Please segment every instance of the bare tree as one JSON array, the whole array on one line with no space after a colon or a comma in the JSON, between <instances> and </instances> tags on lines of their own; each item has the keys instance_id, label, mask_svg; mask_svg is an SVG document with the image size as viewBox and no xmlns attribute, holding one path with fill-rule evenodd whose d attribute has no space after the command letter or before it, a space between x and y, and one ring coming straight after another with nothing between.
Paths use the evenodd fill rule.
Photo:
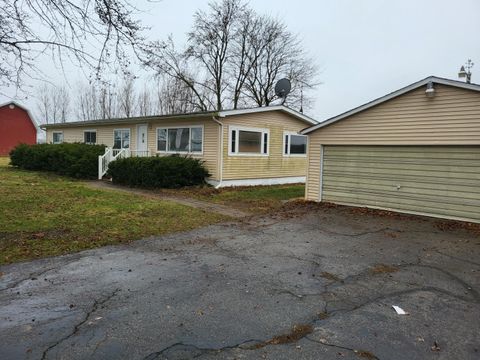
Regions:
<instances>
[{"instance_id":1,"label":"bare tree","mask_svg":"<svg viewBox=\"0 0 480 360\"><path fill-rule=\"evenodd\" d=\"M53 114L51 114L52 107L51 104L50 88L47 84L43 84L37 91L38 107L38 112L41 118L41 123L45 123L47 124L53 122Z\"/></svg>"},{"instance_id":2,"label":"bare tree","mask_svg":"<svg viewBox=\"0 0 480 360\"><path fill-rule=\"evenodd\" d=\"M183 83L185 88L188 88L194 96L195 102L194 108L202 111L210 109L214 107L213 103L202 80L198 79L199 75L190 70L190 65L186 53L177 50L171 37L162 42L152 42L145 53L145 57L143 62L145 66L153 69L158 77L165 75L175 80L175 86L179 82Z\"/></svg>"},{"instance_id":3,"label":"bare tree","mask_svg":"<svg viewBox=\"0 0 480 360\"><path fill-rule=\"evenodd\" d=\"M129 117L134 116L135 108L135 96L134 79L130 77L130 78L125 79L120 88L118 94L118 101L119 105L120 115L128 118Z\"/></svg>"},{"instance_id":4,"label":"bare tree","mask_svg":"<svg viewBox=\"0 0 480 360\"><path fill-rule=\"evenodd\" d=\"M100 89L99 100L100 112L99 114L101 119L110 119L115 118L119 116L118 101L115 86L109 83L103 83Z\"/></svg>"},{"instance_id":5,"label":"bare tree","mask_svg":"<svg viewBox=\"0 0 480 360\"><path fill-rule=\"evenodd\" d=\"M66 87L62 86L57 86L53 84L48 85L44 84L37 90L38 110L43 122L48 123L61 123L66 122L70 112L70 96Z\"/></svg>"},{"instance_id":6,"label":"bare tree","mask_svg":"<svg viewBox=\"0 0 480 360\"><path fill-rule=\"evenodd\" d=\"M78 120L92 120L100 118L99 104L100 104L97 86L90 84L79 84L77 91L77 106L76 104L77 113L76 115Z\"/></svg>"},{"instance_id":7,"label":"bare tree","mask_svg":"<svg viewBox=\"0 0 480 360\"><path fill-rule=\"evenodd\" d=\"M142 35L143 27L133 17L134 9L127 0L94 0L90 1L78 0L34 0L22 1L0 0L0 53L2 60L0 64L0 85L22 87L24 77L38 77L39 70L36 64L38 56L45 55L58 59L62 62L65 56L80 65L93 70L100 76L102 68L112 63L120 64L124 69L129 63L132 51L136 54L144 41Z\"/></svg>"},{"instance_id":8,"label":"bare tree","mask_svg":"<svg viewBox=\"0 0 480 360\"><path fill-rule=\"evenodd\" d=\"M232 99L232 105L233 109L237 109L241 102L246 103L245 99L242 99L243 91L246 82L249 75L258 64L260 58L269 42L273 41L275 34L266 35L265 32L273 21L268 16L259 16L250 9L245 9L239 18L237 28L233 40L233 52L229 69L232 80L230 88Z\"/></svg>"},{"instance_id":9,"label":"bare tree","mask_svg":"<svg viewBox=\"0 0 480 360\"><path fill-rule=\"evenodd\" d=\"M198 110L197 98L193 91L182 81L176 78L165 77L159 79L156 95L157 95L157 108L158 114L175 114L192 112Z\"/></svg>"},{"instance_id":10,"label":"bare tree","mask_svg":"<svg viewBox=\"0 0 480 360\"><path fill-rule=\"evenodd\" d=\"M154 104L152 101L152 94L150 89L149 89L145 84L143 88L138 94L137 101L137 105L138 115L140 116L144 116L153 115L155 108Z\"/></svg>"},{"instance_id":11,"label":"bare tree","mask_svg":"<svg viewBox=\"0 0 480 360\"><path fill-rule=\"evenodd\" d=\"M270 20L263 23L261 27L261 31L256 33L255 39L252 45L259 50L253 52L254 56L252 65L246 77L245 87L242 89L245 96L251 100L258 106L267 106L277 99L274 91L274 87L277 81L282 77L287 77L292 83L292 91L288 98L288 105L300 106L302 94L315 87L318 83L317 78L318 70L312 59L310 59L304 50L298 37L289 31L284 23L278 20Z\"/></svg>"},{"instance_id":12,"label":"bare tree","mask_svg":"<svg viewBox=\"0 0 480 360\"><path fill-rule=\"evenodd\" d=\"M250 99L258 106L269 106L277 97L274 90L276 81L281 77L287 77L292 83L292 91L288 97L288 104L298 106L301 99L302 93L316 86L318 83L316 79L317 75L317 68L305 52L297 36L288 31L286 25L280 21L275 20L266 22L258 34L259 38L255 42L261 49L259 55L247 76L246 84L243 90L246 97Z\"/></svg>"},{"instance_id":13,"label":"bare tree","mask_svg":"<svg viewBox=\"0 0 480 360\"><path fill-rule=\"evenodd\" d=\"M193 30L188 33L188 41L189 45L186 52L187 57L197 62L205 69L207 76L202 85L210 90L215 96L215 109L219 110L223 109L224 91L228 88L227 67L232 55L231 48L231 42L235 35L237 20L245 9L242 0L222 0L224 1L209 4L209 13L199 10L195 13L194 18Z\"/></svg>"},{"instance_id":14,"label":"bare tree","mask_svg":"<svg viewBox=\"0 0 480 360\"><path fill-rule=\"evenodd\" d=\"M167 41L150 43L143 65L153 68L157 73L170 77L184 84L194 96L196 107L201 110L219 110L225 107L267 106L277 99L274 90L275 83L284 76L291 80L293 88L286 104L300 108L302 103L308 104L308 91L318 85L316 64L307 54L297 36L289 31L283 22L268 16L260 16L241 0L220 0L209 4L208 11L196 11L192 30L188 34L187 48L183 51L177 50L171 36Z\"/></svg>"},{"instance_id":15,"label":"bare tree","mask_svg":"<svg viewBox=\"0 0 480 360\"><path fill-rule=\"evenodd\" d=\"M52 100L53 114L55 123L59 122L62 123L66 122L70 113L70 94L65 86L56 87L56 86L52 88L51 96Z\"/></svg>"}]
</instances>

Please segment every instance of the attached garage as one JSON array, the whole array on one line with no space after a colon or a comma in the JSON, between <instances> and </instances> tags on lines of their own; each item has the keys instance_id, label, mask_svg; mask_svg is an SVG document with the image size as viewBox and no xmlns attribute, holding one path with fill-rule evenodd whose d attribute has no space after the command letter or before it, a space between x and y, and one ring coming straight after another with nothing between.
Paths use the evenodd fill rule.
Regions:
<instances>
[{"instance_id":1,"label":"attached garage","mask_svg":"<svg viewBox=\"0 0 480 360\"><path fill-rule=\"evenodd\" d=\"M480 222L480 86L432 77L419 82L305 130L302 132L309 135L309 161L306 194L308 200L376 208L455 219Z\"/></svg>"}]
</instances>

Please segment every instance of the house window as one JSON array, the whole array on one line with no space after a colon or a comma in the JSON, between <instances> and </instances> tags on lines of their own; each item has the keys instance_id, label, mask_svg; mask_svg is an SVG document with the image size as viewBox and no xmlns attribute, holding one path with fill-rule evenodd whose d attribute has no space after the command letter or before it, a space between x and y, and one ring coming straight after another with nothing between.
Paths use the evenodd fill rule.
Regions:
<instances>
[{"instance_id":1,"label":"house window","mask_svg":"<svg viewBox=\"0 0 480 360\"><path fill-rule=\"evenodd\" d=\"M130 129L117 129L115 130L114 131L114 148L117 149L122 149L127 148L127 150L130 146Z\"/></svg>"},{"instance_id":2,"label":"house window","mask_svg":"<svg viewBox=\"0 0 480 360\"><path fill-rule=\"evenodd\" d=\"M53 132L53 144L59 144L63 143L63 132Z\"/></svg>"},{"instance_id":3,"label":"house window","mask_svg":"<svg viewBox=\"0 0 480 360\"><path fill-rule=\"evenodd\" d=\"M303 135L299 135L295 133L284 133L284 156L306 156L307 148L307 136Z\"/></svg>"},{"instance_id":4,"label":"house window","mask_svg":"<svg viewBox=\"0 0 480 360\"><path fill-rule=\"evenodd\" d=\"M261 155L265 156L268 155L269 141L269 133L268 129L247 128L239 127L232 127L230 130L230 155Z\"/></svg>"},{"instance_id":5,"label":"house window","mask_svg":"<svg viewBox=\"0 0 480 360\"><path fill-rule=\"evenodd\" d=\"M157 151L166 151L167 141L167 129L157 129Z\"/></svg>"},{"instance_id":6,"label":"house window","mask_svg":"<svg viewBox=\"0 0 480 360\"><path fill-rule=\"evenodd\" d=\"M96 144L96 138L97 134L95 130L86 130L88 131L84 131L84 143L87 144Z\"/></svg>"},{"instance_id":7,"label":"house window","mask_svg":"<svg viewBox=\"0 0 480 360\"><path fill-rule=\"evenodd\" d=\"M180 153L203 153L203 127L183 127L181 128L157 128L157 152Z\"/></svg>"}]
</instances>

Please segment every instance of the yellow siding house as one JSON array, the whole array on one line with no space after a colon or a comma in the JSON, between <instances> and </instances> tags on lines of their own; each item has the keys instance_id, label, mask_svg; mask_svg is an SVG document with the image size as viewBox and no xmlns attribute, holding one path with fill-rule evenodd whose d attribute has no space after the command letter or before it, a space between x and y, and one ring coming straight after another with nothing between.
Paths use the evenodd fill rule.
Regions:
<instances>
[{"instance_id":1,"label":"yellow siding house","mask_svg":"<svg viewBox=\"0 0 480 360\"><path fill-rule=\"evenodd\" d=\"M175 154L191 156L203 160L211 175L208 181L217 187L298 183L305 182L307 161L307 136L299 134L302 129L318 123L301 113L284 106L272 106L249 109L156 116L115 119L107 119L42 125L46 132L47 143L76 142L95 144L103 144L107 146L106 155L99 162L99 173L100 177L105 173L107 162L121 153L125 156L165 156Z\"/></svg>"}]
</instances>

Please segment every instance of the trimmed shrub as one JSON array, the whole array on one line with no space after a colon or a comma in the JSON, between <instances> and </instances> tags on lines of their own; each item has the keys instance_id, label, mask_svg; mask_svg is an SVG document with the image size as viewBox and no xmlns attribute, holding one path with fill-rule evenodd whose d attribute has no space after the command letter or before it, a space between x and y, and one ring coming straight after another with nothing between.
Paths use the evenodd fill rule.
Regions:
<instances>
[{"instance_id":1,"label":"trimmed shrub","mask_svg":"<svg viewBox=\"0 0 480 360\"><path fill-rule=\"evenodd\" d=\"M91 179L97 178L98 174L98 156L104 154L105 150L105 145L91 145L79 143L64 143L62 144L43 144L31 145L21 144L15 147L10 153L10 164L17 167L28 170L49 171L59 174L76 178Z\"/></svg>"},{"instance_id":2,"label":"trimmed shrub","mask_svg":"<svg viewBox=\"0 0 480 360\"><path fill-rule=\"evenodd\" d=\"M110 163L108 173L112 178L113 183L134 187L151 188L176 188L204 184L206 177L210 176L209 171L203 166L203 161L189 157L175 156L167 156L163 157L140 157L119 159Z\"/></svg>"}]
</instances>

